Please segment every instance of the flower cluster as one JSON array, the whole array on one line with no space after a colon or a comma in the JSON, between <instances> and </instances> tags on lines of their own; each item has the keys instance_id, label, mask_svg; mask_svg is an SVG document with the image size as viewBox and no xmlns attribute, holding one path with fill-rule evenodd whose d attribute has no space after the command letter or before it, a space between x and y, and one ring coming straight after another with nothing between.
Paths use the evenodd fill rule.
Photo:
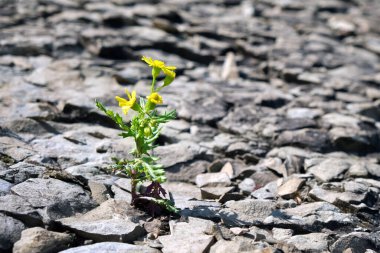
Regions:
<instances>
[{"instance_id":1,"label":"flower cluster","mask_svg":"<svg viewBox=\"0 0 380 253\"><path fill-rule=\"evenodd\" d=\"M163 104L163 99L159 92L165 87L171 84L176 76L175 69L177 68L173 66L166 66L164 62L143 56L142 60L152 68L152 81L150 94L145 97L140 97L138 100L136 91L129 92L127 88L125 91L128 98L114 97L118 102L121 109L124 114L128 114L131 109L137 113L129 123L124 122L122 117L119 114L105 108L103 104L98 101L96 103L98 108L108 115L122 130L121 136L124 138L132 137L135 142L135 148L131 152L135 158L131 160L123 159L116 159L113 168L122 172L131 178L131 184L132 204L137 205L142 202L151 207L147 208L154 213L151 203L153 203L171 212L178 212L172 201L165 198L166 193L160 184L166 181L165 172L162 165L156 162L160 159L152 155L152 150L156 147L155 142L159 136L161 129L161 124L165 123L175 118L175 110L161 114L156 109L157 105ZM144 193L139 193L137 189L139 185L145 181L151 181L151 184ZM162 72L165 76L161 85L157 86L157 79Z\"/></svg>"}]
</instances>

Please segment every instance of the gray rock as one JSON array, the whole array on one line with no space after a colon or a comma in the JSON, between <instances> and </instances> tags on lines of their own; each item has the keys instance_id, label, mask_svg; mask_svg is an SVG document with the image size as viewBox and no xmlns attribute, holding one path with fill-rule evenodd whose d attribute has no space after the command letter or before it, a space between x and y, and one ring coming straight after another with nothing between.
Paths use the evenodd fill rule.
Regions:
<instances>
[{"instance_id":1,"label":"gray rock","mask_svg":"<svg viewBox=\"0 0 380 253\"><path fill-rule=\"evenodd\" d=\"M367 164L366 167L369 174L377 178L380 178L380 164Z\"/></svg>"},{"instance_id":2,"label":"gray rock","mask_svg":"<svg viewBox=\"0 0 380 253\"><path fill-rule=\"evenodd\" d=\"M5 195L9 193L11 188L14 185L12 184L7 181L0 179L0 196L1 196Z\"/></svg>"},{"instance_id":3,"label":"gray rock","mask_svg":"<svg viewBox=\"0 0 380 253\"><path fill-rule=\"evenodd\" d=\"M196 183L198 187L222 187L229 186L231 183L230 179L227 173L221 172L217 172L219 173L213 173L199 174L196 178Z\"/></svg>"},{"instance_id":4,"label":"gray rock","mask_svg":"<svg viewBox=\"0 0 380 253\"><path fill-rule=\"evenodd\" d=\"M274 211L275 207L275 203L271 201L267 200L263 200L245 199L247 200L233 201L229 201L225 203L226 208L222 209L218 214L225 224L231 226L257 225L260 225L267 217L271 215L272 211Z\"/></svg>"},{"instance_id":5,"label":"gray rock","mask_svg":"<svg viewBox=\"0 0 380 253\"><path fill-rule=\"evenodd\" d=\"M251 195L252 196L257 199L274 199L277 195L277 190L278 188L277 181L273 181L258 189L252 192Z\"/></svg>"},{"instance_id":6,"label":"gray rock","mask_svg":"<svg viewBox=\"0 0 380 253\"><path fill-rule=\"evenodd\" d=\"M236 237L232 239L234 240L220 240L213 245L210 250L210 253L229 253L250 252L272 252L272 248L267 244L264 242L255 242L250 238L240 237Z\"/></svg>"},{"instance_id":7,"label":"gray rock","mask_svg":"<svg viewBox=\"0 0 380 253\"><path fill-rule=\"evenodd\" d=\"M98 242L105 241L131 242L136 239L145 234L145 230L138 222L142 219L143 214L134 209L126 202L111 200L107 201L102 203L100 206L81 216L75 216L58 220L61 224L81 236Z\"/></svg>"},{"instance_id":8,"label":"gray rock","mask_svg":"<svg viewBox=\"0 0 380 253\"><path fill-rule=\"evenodd\" d=\"M181 212L181 216L188 217L195 217L205 219L216 220L220 218L218 213L221 209L221 204L217 202L211 201L209 201L190 200L177 204L176 202L176 207L180 208L181 209L180 214Z\"/></svg>"},{"instance_id":9,"label":"gray rock","mask_svg":"<svg viewBox=\"0 0 380 253\"><path fill-rule=\"evenodd\" d=\"M299 235L294 236L284 241L288 244L294 246L296 250L307 252L313 252L311 251L320 252L326 251L328 250L329 242L328 235L323 233L309 233L311 234Z\"/></svg>"},{"instance_id":10,"label":"gray rock","mask_svg":"<svg viewBox=\"0 0 380 253\"><path fill-rule=\"evenodd\" d=\"M4 196L0 196L0 211L12 216L20 220L29 226L35 226L42 225L43 215L40 211L31 205L25 198L13 194L9 194Z\"/></svg>"},{"instance_id":11,"label":"gray rock","mask_svg":"<svg viewBox=\"0 0 380 253\"><path fill-rule=\"evenodd\" d=\"M91 192L91 196L94 201L98 204L100 204L107 200L110 197L108 189L104 184L94 181L89 181L88 184L89 187Z\"/></svg>"},{"instance_id":12,"label":"gray rock","mask_svg":"<svg viewBox=\"0 0 380 253\"><path fill-rule=\"evenodd\" d=\"M8 170L0 171L0 176L8 181L12 182L16 184L23 182L30 178L40 178L46 170L46 168L42 166L35 165L24 162L21 162L10 166Z\"/></svg>"},{"instance_id":13,"label":"gray rock","mask_svg":"<svg viewBox=\"0 0 380 253\"><path fill-rule=\"evenodd\" d=\"M228 162L224 164L220 171L221 172L227 173L227 174L230 178L231 180L234 177L235 171L232 164L229 162Z\"/></svg>"},{"instance_id":14,"label":"gray rock","mask_svg":"<svg viewBox=\"0 0 380 253\"><path fill-rule=\"evenodd\" d=\"M212 86L206 85L202 85L205 87L204 92L200 93L196 91L193 92L189 91L189 96L182 100L177 111L179 117L185 119L189 121L193 121L201 123L213 123L223 118L226 114L226 104L223 100L222 97L217 95L218 93ZM209 92L213 94L213 96L209 96Z\"/></svg>"},{"instance_id":15,"label":"gray rock","mask_svg":"<svg viewBox=\"0 0 380 253\"><path fill-rule=\"evenodd\" d=\"M201 160L197 160L197 161L187 164L176 165L168 169L166 169L166 174L169 181L178 181L195 183L196 176L199 174L205 173L209 162Z\"/></svg>"},{"instance_id":16,"label":"gray rock","mask_svg":"<svg viewBox=\"0 0 380 253\"><path fill-rule=\"evenodd\" d=\"M165 168L169 168L174 165L189 162L196 158L200 157L204 154L204 150L196 144L191 142L182 142L170 145L157 147L155 150L155 155L161 158L159 162L164 165Z\"/></svg>"},{"instance_id":17,"label":"gray rock","mask_svg":"<svg viewBox=\"0 0 380 253\"><path fill-rule=\"evenodd\" d=\"M305 182L305 179L300 178L296 177L292 177L285 179L283 183L277 188L277 194L283 198L286 199L290 199L294 197L297 192Z\"/></svg>"},{"instance_id":18,"label":"gray rock","mask_svg":"<svg viewBox=\"0 0 380 253\"><path fill-rule=\"evenodd\" d=\"M87 179L92 179L93 176L101 173L101 168L105 166L96 162L89 162L91 163L86 163L73 166L71 166L65 169L65 171L75 176L82 176Z\"/></svg>"},{"instance_id":19,"label":"gray rock","mask_svg":"<svg viewBox=\"0 0 380 253\"><path fill-rule=\"evenodd\" d=\"M294 232L292 229L274 228L272 230L273 238L278 241L283 241L289 239L293 236Z\"/></svg>"},{"instance_id":20,"label":"gray rock","mask_svg":"<svg viewBox=\"0 0 380 253\"><path fill-rule=\"evenodd\" d=\"M204 187L202 188L201 189L201 193L202 199L218 199L223 195L232 191L233 191L234 187Z\"/></svg>"},{"instance_id":21,"label":"gray rock","mask_svg":"<svg viewBox=\"0 0 380 253\"><path fill-rule=\"evenodd\" d=\"M321 187L316 186L308 193L311 197L317 200L322 200L333 204L337 204L341 201L351 204L355 205L364 204L368 206L373 206L376 193L371 190L368 185L352 181L342 184L338 184L338 183L334 185L326 184L321 185Z\"/></svg>"},{"instance_id":22,"label":"gray rock","mask_svg":"<svg viewBox=\"0 0 380 253\"><path fill-rule=\"evenodd\" d=\"M376 145L377 145L379 138L375 128L369 129L357 130L353 132L352 129L339 127L335 127L330 130L329 134L332 144L339 150L350 152L355 152L360 153L372 151L377 149Z\"/></svg>"},{"instance_id":23,"label":"gray rock","mask_svg":"<svg viewBox=\"0 0 380 253\"><path fill-rule=\"evenodd\" d=\"M352 253L355 253L364 252L369 249L371 250L378 251L380 246L378 242L374 241L376 240L373 234L360 232L352 232L354 233L347 234L340 237L331 247L331 252L334 253L342 252L345 250L350 248Z\"/></svg>"},{"instance_id":24,"label":"gray rock","mask_svg":"<svg viewBox=\"0 0 380 253\"><path fill-rule=\"evenodd\" d=\"M328 150L330 143L328 134L324 131L316 129L299 129L301 130L289 131L285 131L280 134L277 139L275 143L279 146L286 146L288 145L311 149L312 150L319 151Z\"/></svg>"},{"instance_id":25,"label":"gray rock","mask_svg":"<svg viewBox=\"0 0 380 253\"><path fill-rule=\"evenodd\" d=\"M367 177L368 173L368 171L365 163L360 163L360 162L353 164L350 168L347 174L353 177Z\"/></svg>"},{"instance_id":26,"label":"gray rock","mask_svg":"<svg viewBox=\"0 0 380 253\"><path fill-rule=\"evenodd\" d=\"M116 186L112 186L111 189L114 195L113 198L114 199L117 201L127 201L125 202L131 203L132 199L131 193L124 190L123 189Z\"/></svg>"},{"instance_id":27,"label":"gray rock","mask_svg":"<svg viewBox=\"0 0 380 253\"><path fill-rule=\"evenodd\" d=\"M323 182L326 182L338 179L342 179L344 177L344 173L350 168L350 163L342 159L331 158L324 160L319 164L308 168L308 172L312 173L317 179Z\"/></svg>"},{"instance_id":28,"label":"gray rock","mask_svg":"<svg viewBox=\"0 0 380 253\"><path fill-rule=\"evenodd\" d=\"M68 248L73 241L74 237L67 234L49 231L45 229L38 227L33 227L35 228L30 228L22 231L20 240L15 243L13 249L13 253L40 253L57 252Z\"/></svg>"},{"instance_id":29,"label":"gray rock","mask_svg":"<svg viewBox=\"0 0 380 253\"><path fill-rule=\"evenodd\" d=\"M322 111L318 109L304 108L293 108L295 107L288 109L287 113L287 117L290 118L294 119L295 118L308 118L313 119L322 115Z\"/></svg>"},{"instance_id":30,"label":"gray rock","mask_svg":"<svg viewBox=\"0 0 380 253\"><path fill-rule=\"evenodd\" d=\"M355 181L359 183L362 183L367 185L370 186L378 188L380 188L380 181L372 179L361 178L357 178Z\"/></svg>"},{"instance_id":31,"label":"gray rock","mask_svg":"<svg viewBox=\"0 0 380 253\"><path fill-rule=\"evenodd\" d=\"M47 222L52 219L52 220L70 216L74 214L84 212L93 208L95 204L88 193L80 186L54 179L28 179L28 180L11 188L14 194L24 198L30 203L33 208L43 209L43 216L45 221Z\"/></svg>"},{"instance_id":32,"label":"gray rock","mask_svg":"<svg viewBox=\"0 0 380 253\"><path fill-rule=\"evenodd\" d=\"M214 235L205 234L213 231L214 222L209 221L190 217L188 223L184 222L179 222L171 225L171 235L160 236L158 239L162 244L163 246L162 252L167 253L173 252L178 252L178 249L181 249L181 251L188 252L200 253L208 251L214 240Z\"/></svg>"},{"instance_id":33,"label":"gray rock","mask_svg":"<svg viewBox=\"0 0 380 253\"><path fill-rule=\"evenodd\" d=\"M0 250L6 252L11 250L13 245L16 241L20 239L22 230L26 228L24 224L18 220L0 213L0 225L1 223L0 230Z\"/></svg>"},{"instance_id":34,"label":"gray rock","mask_svg":"<svg viewBox=\"0 0 380 253\"><path fill-rule=\"evenodd\" d=\"M241 134L245 134L253 131L253 126L259 122L261 115L256 112L259 110L255 110L251 105L247 105L242 107L236 108L229 112L226 117L225 117L220 121L217 124L220 129L227 132L237 133Z\"/></svg>"},{"instance_id":35,"label":"gray rock","mask_svg":"<svg viewBox=\"0 0 380 253\"><path fill-rule=\"evenodd\" d=\"M255 190L256 186L255 181L253 179L249 178L245 178L238 186L240 190L244 192L249 194L253 192Z\"/></svg>"},{"instance_id":36,"label":"gray rock","mask_svg":"<svg viewBox=\"0 0 380 253\"><path fill-rule=\"evenodd\" d=\"M201 198L201 191L198 187L194 185L189 183L179 182L167 182L163 184L163 186L166 190L172 194L174 200L179 203L181 202L185 202L189 200L196 199L200 200Z\"/></svg>"},{"instance_id":37,"label":"gray rock","mask_svg":"<svg viewBox=\"0 0 380 253\"><path fill-rule=\"evenodd\" d=\"M334 205L324 202L315 202L311 203L303 204L299 206L282 210L277 210L273 212L271 216L267 217L264 221L264 224L268 225L272 225L278 227L285 227L296 230L300 230L314 232L320 232L324 228L332 226L335 230L336 228L343 229L346 227L353 227L356 221L352 215L343 213L336 207Z\"/></svg>"},{"instance_id":38,"label":"gray rock","mask_svg":"<svg viewBox=\"0 0 380 253\"><path fill-rule=\"evenodd\" d=\"M125 243L115 242L100 242L102 243L97 243L90 245L88 245L72 248L62 251L59 252L62 253L91 253L95 252L110 253L118 252L119 253L159 253L160 251L156 249L151 248L147 246L135 245Z\"/></svg>"}]
</instances>

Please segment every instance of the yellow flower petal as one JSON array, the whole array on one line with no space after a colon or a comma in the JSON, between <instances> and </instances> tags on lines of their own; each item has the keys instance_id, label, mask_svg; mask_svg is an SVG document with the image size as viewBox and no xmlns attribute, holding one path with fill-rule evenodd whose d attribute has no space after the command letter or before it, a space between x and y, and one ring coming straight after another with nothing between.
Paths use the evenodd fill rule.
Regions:
<instances>
[{"instance_id":1,"label":"yellow flower petal","mask_svg":"<svg viewBox=\"0 0 380 253\"><path fill-rule=\"evenodd\" d=\"M129 106L125 106L121 108L123 109L122 110L125 115L127 114L130 108Z\"/></svg>"},{"instance_id":2,"label":"yellow flower petal","mask_svg":"<svg viewBox=\"0 0 380 253\"><path fill-rule=\"evenodd\" d=\"M124 114L127 114L129 110L129 109L133 107L136 101L136 91L133 91L132 94L126 89L126 93L129 99L130 100L127 100L118 96L115 97L115 98L119 103L119 107L121 107Z\"/></svg>"},{"instance_id":3,"label":"yellow flower petal","mask_svg":"<svg viewBox=\"0 0 380 253\"><path fill-rule=\"evenodd\" d=\"M169 70L176 70L176 67L174 66L167 66L165 67Z\"/></svg>"},{"instance_id":4,"label":"yellow flower petal","mask_svg":"<svg viewBox=\"0 0 380 253\"><path fill-rule=\"evenodd\" d=\"M121 107L126 105L127 103L128 105L128 101L125 99L118 96L116 96L115 99L119 102L119 106Z\"/></svg>"},{"instance_id":5,"label":"yellow flower petal","mask_svg":"<svg viewBox=\"0 0 380 253\"><path fill-rule=\"evenodd\" d=\"M154 92L155 93L151 93L148 97L147 95L148 102L149 101L152 103L157 104L161 104L163 103L163 99L162 98L158 93Z\"/></svg>"},{"instance_id":6,"label":"yellow flower petal","mask_svg":"<svg viewBox=\"0 0 380 253\"><path fill-rule=\"evenodd\" d=\"M176 75L177 74L173 71L166 68L164 68L163 71L166 76L169 76L173 78L174 79Z\"/></svg>"}]
</instances>

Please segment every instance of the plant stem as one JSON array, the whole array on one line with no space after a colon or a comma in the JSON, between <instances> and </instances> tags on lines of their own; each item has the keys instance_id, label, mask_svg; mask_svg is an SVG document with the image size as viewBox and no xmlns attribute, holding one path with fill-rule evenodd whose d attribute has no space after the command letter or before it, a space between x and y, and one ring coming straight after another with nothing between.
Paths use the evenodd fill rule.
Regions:
<instances>
[{"instance_id":1,"label":"plant stem","mask_svg":"<svg viewBox=\"0 0 380 253\"><path fill-rule=\"evenodd\" d=\"M131 204L134 205L134 203L137 197L136 188L137 184L137 180L134 178L132 178L131 183L131 193L132 197Z\"/></svg>"},{"instance_id":2,"label":"plant stem","mask_svg":"<svg viewBox=\"0 0 380 253\"><path fill-rule=\"evenodd\" d=\"M156 82L156 78L153 76L151 88L151 93L155 92L154 91L154 89Z\"/></svg>"}]
</instances>

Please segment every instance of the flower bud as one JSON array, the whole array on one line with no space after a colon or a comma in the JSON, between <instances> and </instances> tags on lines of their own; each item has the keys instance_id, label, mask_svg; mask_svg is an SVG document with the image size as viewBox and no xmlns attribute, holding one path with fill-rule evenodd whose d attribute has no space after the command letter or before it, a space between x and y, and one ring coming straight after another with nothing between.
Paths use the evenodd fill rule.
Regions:
<instances>
[{"instance_id":1,"label":"flower bud","mask_svg":"<svg viewBox=\"0 0 380 253\"><path fill-rule=\"evenodd\" d=\"M145 127L144 130L144 136L147 137L151 136L152 132L150 127Z\"/></svg>"}]
</instances>

